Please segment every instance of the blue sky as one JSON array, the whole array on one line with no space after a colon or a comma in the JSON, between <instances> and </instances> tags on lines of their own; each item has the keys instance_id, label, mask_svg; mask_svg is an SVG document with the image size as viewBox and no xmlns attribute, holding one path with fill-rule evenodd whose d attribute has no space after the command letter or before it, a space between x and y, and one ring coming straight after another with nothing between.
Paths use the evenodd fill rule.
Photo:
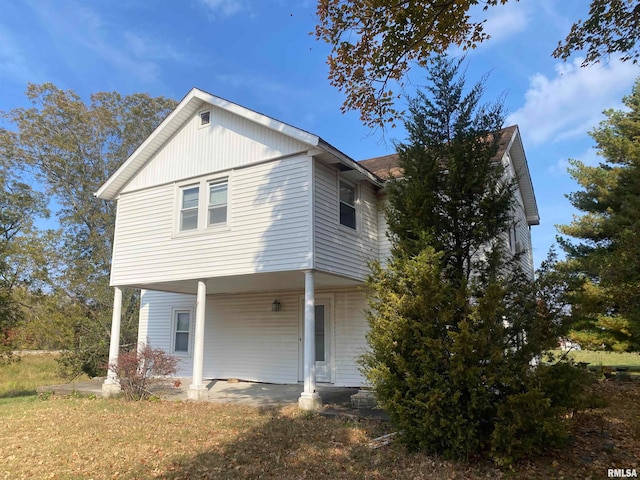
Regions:
<instances>
[{"instance_id":1,"label":"blue sky","mask_svg":"<svg viewBox=\"0 0 640 480\"><path fill-rule=\"evenodd\" d=\"M27 83L52 82L61 88L73 90L86 99L94 92L115 90L123 94L142 92L180 99L194 86L318 135L357 160L393 152L393 140L404 140L403 128L373 134L362 126L356 113L340 114L342 94L328 84L326 61L328 46L316 41L310 33L315 25L315 1L293 0L130 0L123 2L64 0L0 0L0 111L27 105L24 94ZM580 68L578 58L566 63L551 58L551 52L576 19L586 16L587 1L523 0L476 14L487 15L486 31L493 37L467 56L467 77L470 84L489 72L485 100L492 101L504 94L509 114L507 124L519 123L532 176L542 223L533 229L534 257L537 265L545 256L556 235L555 225L570 222L573 211L564 195L578 188L566 172L567 158L576 158L592 164L599 162L587 133L602 120L602 109L621 107L622 96L629 94L640 67L613 59L596 67ZM408 77L413 85L424 84L424 72L414 68Z\"/></svg>"}]
</instances>

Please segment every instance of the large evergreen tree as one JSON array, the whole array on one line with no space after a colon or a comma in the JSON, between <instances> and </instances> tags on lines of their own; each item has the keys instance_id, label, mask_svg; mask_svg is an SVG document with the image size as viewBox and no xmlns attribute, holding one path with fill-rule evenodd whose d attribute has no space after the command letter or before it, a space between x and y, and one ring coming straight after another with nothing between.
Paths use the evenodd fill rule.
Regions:
<instances>
[{"instance_id":1,"label":"large evergreen tree","mask_svg":"<svg viewBox=\"0 0 640 480\"><path fill-rule=\"evenodd\" d=\"M32 107L15 109L3 114L12 123L12 129L0 129L0 155L12 162L14 169L24 169L42 183L47 195L58 204L57 216L61 227L57 258L49 259L56 266L52 292L57 298L47 304L63 307L67 321L73 324L75 346L62 358L72 374L81 371L93 376L103 372L107 362L113 293L109 281L116 204L95 198L94 194L111 173L128 157L175 106L175 100L145 94L121 95L116 92L96 92L87 103L74 92L62 90L52 84L28 85L27 95ZM133 290L125 290L123 303L122 346L136 343L138 293Z\"/></svg>"},{"instance_id":2,"label":"large evergreen tree","mask_svg":"<svg viewBox=\"0 0 640 480\"><path fill-rule=\"evenodd\" d=\"M496 161L503 120L501 104L481 105L482 81L467 92L459 69L460 63L438 58L430 72L430 87L411 101L407 120L408 142L397 147L404 178L392 180L388 187L388 221L393 254L386 267L374 263L369 281L369 350L362 358L363 371L407 445L454 457L463 457L483 452L500 461L508 461L555 443L563 437L558 413L564 404L553 398L552 387L544 380L548 367L531 370L531 361L555 343L558 325L553 292L536 287L506 246L506 232L511 225L514 185L507 180L501 161Z\"/></svg>"},{"instance_id":3,"label":"large evergreen tree","mask_svg":"<svg viewBox=\"0 0 640 480\"><path fill-rule=\"evenodd\" d=\"M598 166L590 166L572 159L569 173L583 189L568 196L572 205L582 213L571 224L558 227L561 233L574 239L560 239L567 256L566 260L558 265L569 275L572 287L569 294L575 324L570 336L585 347L624 351L640 351L640 80L637 80L630 96L623 99L627 110L609 110L605 112L606 118L591 134L603 160Z\"/></svg>"}]
</instances>

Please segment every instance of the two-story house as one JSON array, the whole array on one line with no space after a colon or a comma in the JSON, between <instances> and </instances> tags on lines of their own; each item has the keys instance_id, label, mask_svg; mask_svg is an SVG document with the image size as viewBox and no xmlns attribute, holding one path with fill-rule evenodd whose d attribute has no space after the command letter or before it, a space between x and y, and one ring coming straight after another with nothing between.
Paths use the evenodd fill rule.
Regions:
<instances>
[{"instance_id":1,"label":"two-story house","mask_svg":"<svg viewBox=\"0 0 640 480\"><path fill-rule=\"evenodd\" d=\"M368 271L368 260L386 258L389 246L379 202L384 192L384 177L397 166L397 157L387 156L358 163L317 136L194 88L95 194L101 199L118 201L111 278L115 293L111 338L110 364L118 359L122 287L140 288L139 343L161 348L180 359L180 375L190 377L189 398L200 399L207 395L204 379L236 379L283 384L305 383L299 405L313 409L320 404L316 381L339 386L359 386L364 383L356 362L366 345L365 300L361 288ZM538 214L518 127L505 128L500 156L518 178L517 231L513 232L513 246L525 251L526 262L532 269L529 227L538 223ZM111 370L103 386L105 394L120 390L116 376Z\"/></svg>"}]
</instances>

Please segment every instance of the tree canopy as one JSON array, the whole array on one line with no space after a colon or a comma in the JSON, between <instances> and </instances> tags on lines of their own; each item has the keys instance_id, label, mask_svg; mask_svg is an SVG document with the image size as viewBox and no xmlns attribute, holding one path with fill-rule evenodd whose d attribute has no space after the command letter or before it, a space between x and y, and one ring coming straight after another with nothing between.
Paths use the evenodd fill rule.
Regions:
<instances>
[{"instance_id":1,"label":"tree canopy","mask_svg":"<svg viewBox=\"0 0 640 480\"><path fill-rule=\"evenodd\" d=\"M633 86L632 94L623 99L626 110L605 110L606 119L590 133L603 160L598 166L591 166L572 159L569 172L582 189L567 196L572 205L582 213L569 224L559 226L559 231L570 238L559 239L566 253L566 260L559 264L572 282L568 297L576 324L571 337L585 347L624 351L640 351L640 232L640 79Z\"/></svg>"},{"instance_id":2,"label":"tree canopy","mask_svg":"<svg viewBox=\"0 0 640 480\"><path fill-rule=\"evenodd\" d=\"M20 294L24 289L41 287L43 282L47 277L46 249L34 226L37 217L49 215L44 197L14 175L11 168L9 168L4 157L0 157L0 250L0 356L4 355L14 348L13 331L22 317L24 312Z\"/></svg>"},{"instance_id":3,"label":"tree canopy","mask_svg":"<svg viewBox=\"0 0 640 480\"><path fill-rule=\"evenodd\" d=\"M458 46L465 50L472 49L490 37L484 32L484 20L473 17L469 11L476 6L482 6L486 10L505 4L509 0L406 0L390 2L383 0L318 0L317 9L318 24L315 30L316 37L328 43L333 49L328 59L330 83L346 94L342 111L356 110L360 112L362 121L369 127L382 127L396 124L402 113L393 105L399 93L392 90L397 83L400 90L404 85L405 77L413 62L425 67L433 56L445 53L450 46ZM621 53L623 60L637 61L639 54L637 43L640 32L640 6L633 0L592 0L589 15L585 21L577 21L564 41L560 43L552 55L566 60L572 53L587 49L585 63L595 63L613 53Z\"/></svg>"},{"instance_id":4,"label":"tree canopy","mask_svg":"<svg viewBox=\"0 0 640 480\"><path fill-rule=\"evenodd\" d=\"M67 359L75 370L81 369L94 376L105 366L109 342L112 295L109 280L116 204L95 198L94 194L111 173L131 154L176 105L175 100L141 94L123 96L116 92L93 93L88 104L74 92L62 90L50 83L38 85L29 84L26 94L32 107L15 109L3 114L14 128L0 130L0 153L16 171L23 171L40 182L48 198L54 200L58 208L56 214L61 227L61 235L57 244L57 257L49 260L57 263L56 276L50 287L60 297L54 304L70 309L67 321L74 322L75 344ZM123 345L135 343L137 294L129 290L124 297Z\"/></svg>"}]
</instances>

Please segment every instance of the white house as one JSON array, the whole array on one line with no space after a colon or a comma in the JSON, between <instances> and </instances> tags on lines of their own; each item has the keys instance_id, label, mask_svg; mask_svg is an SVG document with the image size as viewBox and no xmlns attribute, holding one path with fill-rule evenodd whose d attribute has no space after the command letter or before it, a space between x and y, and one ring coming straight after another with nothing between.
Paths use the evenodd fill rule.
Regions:
<instances>
[{"instance_id":1,"label":"white house","mask_svg":"<svg viewBox=\"0 0 640 480\"><path fill-rule=\"evenodd\" d=\"M397 167L397 158L392 155L358 163L317 136L212 95L194 88L95 194L98 198L118 201L111 278L115 293L110 352L110 364L117 360L121 310L121 287L141 288L139 342L162 348L181 359L179 375L193 377L188 396L198 400L206 395L205 379L237 379L286 384L305 382L299 405L313 409L322 402L316 390L316 381L337 386L361 386L363 382L356 361L365 346L365 300L361 290L370 259L384 259L388 251L385 222L379 208L386 176ZM517 229L512 232L513 248L525 251L525 263L532 272L530 226L538 223L538 213L524 152L517 127L505 128L499 156L519 179ZM119 390L117 378L111 370L102 388L106 394Z\"/></svg>"}]
</instances>

